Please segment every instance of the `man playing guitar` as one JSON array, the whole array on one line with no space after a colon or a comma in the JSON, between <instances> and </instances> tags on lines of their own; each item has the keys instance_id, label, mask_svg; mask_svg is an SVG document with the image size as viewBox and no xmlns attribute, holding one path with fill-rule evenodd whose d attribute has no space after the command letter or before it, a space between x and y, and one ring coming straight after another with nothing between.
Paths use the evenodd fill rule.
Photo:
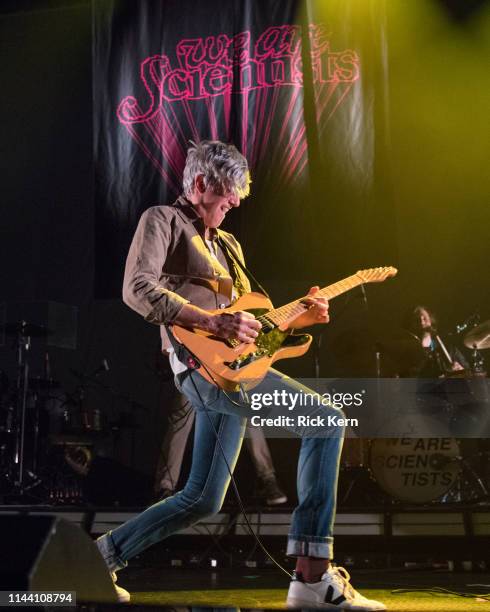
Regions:
<instances>
[{"instance_id":1,"label":"man playing guitar","mask_svg":"<svg viewBox=\"0 0 490 612\"><path fill-rule=\"evenodd\" d=\"M183 194L172 206L156 206L143 212L127 258L123 292L124 301L148 321L161 327L164 350L168 351L176 383L190 401L195 411L195 439L191 471L185 487L99 539L97 544L115 580L115 572L127 565L127 561L154 543L220 510L240 449L250 408L241 393L222 389L197 372L195 363L169 336L165 324L204 332L217 339L243 346L254 344L263 326L249 311L219 312L241 295L250 291L250 283L242 267L243 257L240 245L231 234L218 229L229 211L239 206L241 199L248 195L250 179L247 162L234 146L217 141L203 141L189 148L183 178ZM339 462L343 438L343 427L331 427L320 436L309 438L307 430L292 426L293 431L303 436L298 464L298 505L293 513L286 552L297 559L295 574L290 585L287 603L290 607L331 608L354 610L385 610L384 604L363 597L350 585L348 572L330 563L333 556L333 530ZM328 302L314 286L302 301L301 312L285 326L296 329L328 321ZM253 393L285 390L289 393L314 393L277 371L270 369ZM321 404L311 407L311 413L342 416L341 411ZM118 586L119 599L129 601L129 594ZM280 413L280 406L269 406L268 416Z\"/></svg>"}]
</instances>

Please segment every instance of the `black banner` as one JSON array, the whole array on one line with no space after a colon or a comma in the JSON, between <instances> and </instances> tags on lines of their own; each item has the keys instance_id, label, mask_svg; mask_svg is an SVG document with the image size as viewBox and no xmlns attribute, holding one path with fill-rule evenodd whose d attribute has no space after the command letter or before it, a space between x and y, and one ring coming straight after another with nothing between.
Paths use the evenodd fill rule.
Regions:
<instances>
[{"instance_id":1,"label":"black banner","mask_svg":"<svg viewBox=\"0 0 490 612\"><path fill-rule=\"evenodd\" d=\"M298 3L293 1L277 2L270 0L232 2L228 0L167 2L115 0L95 3L95 43L94 63L97 251L97 295L103 297L118 294L124 258L132 232L142 211L154 203L171 203L180 193L182 172L189 140L218 139L234 143L248 159L252 172L255 193L266 193L278 185L283 189L303 189L308 181L309 158L318 156L318 135L351 92L359 77L359 60L356 51L345 47L333 48L326 24L315 22L298 12Z\"/></svg>"}]
</instances>

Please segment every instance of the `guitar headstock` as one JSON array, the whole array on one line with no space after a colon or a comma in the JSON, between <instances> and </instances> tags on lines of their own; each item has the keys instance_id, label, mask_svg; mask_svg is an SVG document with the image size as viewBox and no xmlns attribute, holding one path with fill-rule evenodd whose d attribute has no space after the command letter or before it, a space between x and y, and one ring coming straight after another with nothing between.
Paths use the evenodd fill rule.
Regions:
<instances>
[{"instance_id":1,"label":"guitar headstock","mask_svg":"<svg viewBox=\"0 0 490 612\"><path fill-rule=\"evenodd\" d=\"M396 268L389 266L391 267L384 267L372 268L358 271L356 275L361 279L362 283L382 282L389 278L393 277L397 274L398 270Z\"/></svg>"}]
</instances>

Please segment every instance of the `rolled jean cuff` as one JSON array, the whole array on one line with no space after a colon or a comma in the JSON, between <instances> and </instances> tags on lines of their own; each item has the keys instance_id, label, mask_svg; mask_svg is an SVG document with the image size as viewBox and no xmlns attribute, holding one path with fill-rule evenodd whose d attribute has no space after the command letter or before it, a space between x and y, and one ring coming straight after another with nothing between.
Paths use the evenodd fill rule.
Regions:
<instances>
[{"instance_id":1,"label":"rolled jean cuff","mask_svg":"<svg viewBox=\"0 0 490 612\"><path fill-rule=\"evenodd\" d=\"M328 559L333 559L333 537L324 537L301 535L288 535L287 555L298 557L310 557Z\"/></svg>"},{"instance_id":2,"label":"rolled jean cuff","mask_svg":"<svg viewBox=\"0 0 490 612\"><path fill-rule=\"evenodd\" d=\"M111 534L111 531L96 539L96 544L110 572L115 572L127 566L127 562L122 560L118 555L115 548Z\"/></svg>"}]
</instances>

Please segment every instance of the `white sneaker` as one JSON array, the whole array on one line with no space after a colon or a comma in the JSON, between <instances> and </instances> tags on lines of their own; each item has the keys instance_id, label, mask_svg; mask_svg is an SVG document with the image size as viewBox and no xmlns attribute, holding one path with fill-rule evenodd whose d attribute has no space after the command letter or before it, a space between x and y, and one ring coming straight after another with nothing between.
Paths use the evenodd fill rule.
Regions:
<instances>
[{"instance_id":1,"label":"white sneaker","mask_svg":"<svg viewBox=\"0 0 490 612\"><path fill-rule=\"evenodd\" d=\"M131 597L129 592L116 584L117 580L117 576L115 572L111 572L111 575L117 595L118 599L118 601L122 603L126 603L130 602Z\"/></svg>"},{"instance_id":2,"label":"white sneaker","mask_svg":"<svg viewBox=\"0 0 490 612\"><path fill-rule=\"evenodd\" d=\"M295 575L290 585L286 604L288 608L332 609L356 611L379 611L386 610L386 606L381 602L367 599L355 590L350 583L350 575L343 567L330 566L323 575L320 582L308 583L303 582L300 577Z\"/></svg>"}]
</instances>

